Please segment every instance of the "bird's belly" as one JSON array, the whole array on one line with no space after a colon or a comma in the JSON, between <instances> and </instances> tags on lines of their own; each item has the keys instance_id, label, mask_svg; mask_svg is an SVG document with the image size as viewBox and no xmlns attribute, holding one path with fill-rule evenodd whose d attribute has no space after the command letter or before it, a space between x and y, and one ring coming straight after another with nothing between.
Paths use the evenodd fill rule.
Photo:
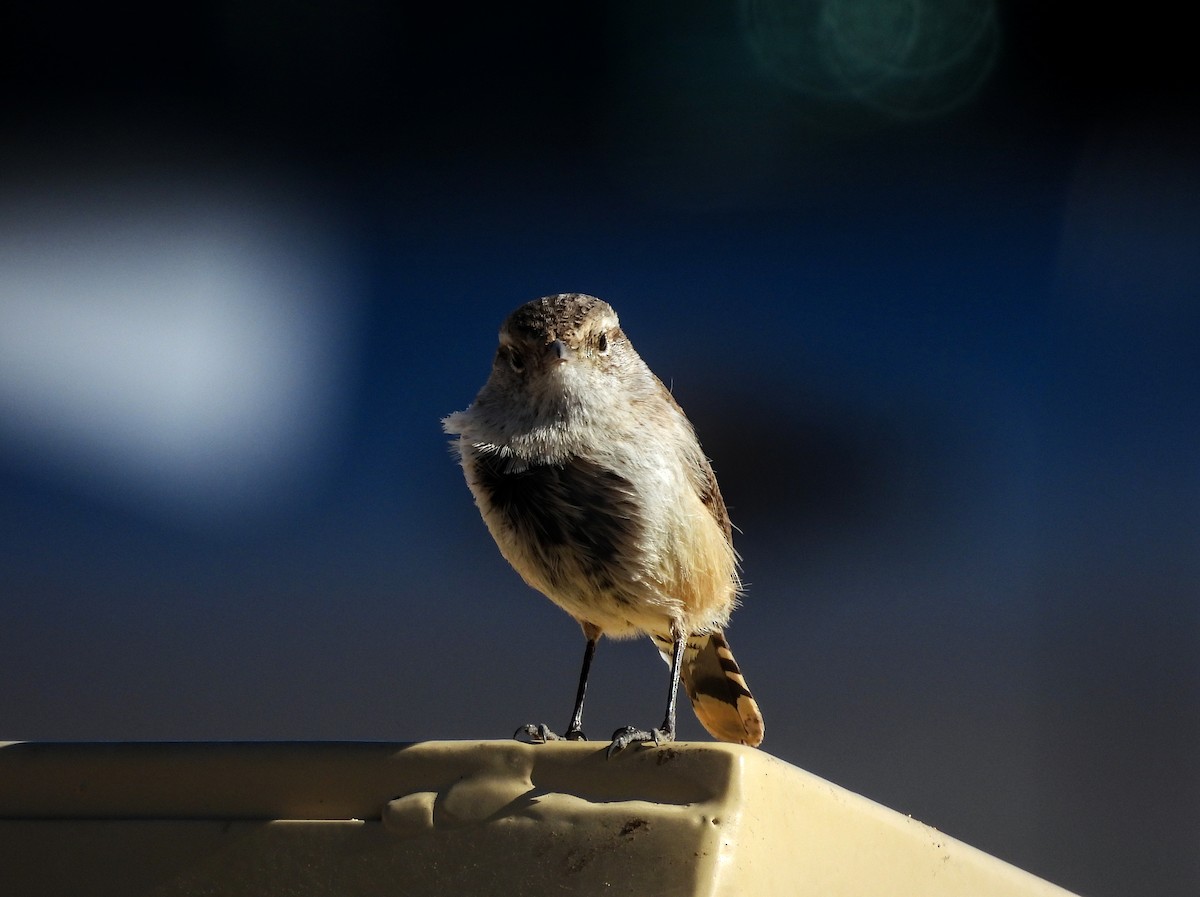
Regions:
<instances>
[{"instance_id":1,"label":"bird's belly","mask_svg":"<svg viewBox=\"0 0 1200 897\"><path fill-rule=\"evenodd\" d=\"M635 488L626 477L598 463L576 457L558 465L519 466L507 459L478 455L473 460L470 482L487 525L504 556L529 584L538 589L575 618L595 624L611 635L634 634L652 627L660 628L663 620L678 612L677 600L662 593L654 576L655 560L648 548L646 515Z\"/></svg>"},{"instance_id":2,"label":"bird's belly","mask_svg":"<svg viewBox=\"0 0 1200 897\"><path fill-rule=\"evenodd\" d=\"M509 460L482 455L475 457L469 481L489 529L504 556L523 578L578 620L595 625L613 638L669 630L673 622L702 627L727 616L734 599L732 551L698 499L674 521L646 506L630 480L610 468L578 457L558 465L516 466Z\"/></svg>"}]
</instances>

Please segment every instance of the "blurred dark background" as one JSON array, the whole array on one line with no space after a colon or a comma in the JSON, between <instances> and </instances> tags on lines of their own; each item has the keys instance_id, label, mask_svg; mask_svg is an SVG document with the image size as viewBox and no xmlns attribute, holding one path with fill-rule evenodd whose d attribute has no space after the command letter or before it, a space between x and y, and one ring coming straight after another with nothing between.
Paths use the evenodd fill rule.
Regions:
<instances>
[{"instance_id":1,"label":"blurred dark background","mask_svg":"<svg viewBox=\"0 0 1200 897\"><path fill-rule=\"evenodd\" d=\"M11 739L426 739L503 737L528 720L565 724L583 641L576 625L509 571L484 531L438 421L468 404L487 375L499 321L517 304L551 291L590 291L613 302L636 346L689 412L723 482L750 587L730 635L768 721L766 750L1085 895L1194 895L1200 887L1200 144L1193 102L1194 34L1165 3L1110 10L975 0L526 5L414 11L376 0L189 2L148 5L10 4L0 17L0 614L0 737ZM648 643L602 644L587 717L591 736L658 719L667 672ZM689 713L682 734L704 737Z\"/></svg>"}]
</instances>

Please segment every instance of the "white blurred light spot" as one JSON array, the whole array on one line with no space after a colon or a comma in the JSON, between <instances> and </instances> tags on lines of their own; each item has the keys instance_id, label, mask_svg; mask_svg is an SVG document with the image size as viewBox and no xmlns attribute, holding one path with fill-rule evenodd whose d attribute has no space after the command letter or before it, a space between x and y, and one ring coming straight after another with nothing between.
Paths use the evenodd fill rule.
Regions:
<instances>
[{"instance_id":1,"label":"white blurred light spot","mask_svg":"<svg viewBox=\"0 0 1200 897\"><path fill-rule=\"evenodd\" d=\"M295 210L234 190L216 195L184 182L171 198L122 195L120 203L26 201L0 209L0 450L10 458L83 488L160 512L218 519L268 508L311 469L334 426L336 399L345 385L347 317L344 264L329 235L302 221Z\"/></svg>"}]
</instances>

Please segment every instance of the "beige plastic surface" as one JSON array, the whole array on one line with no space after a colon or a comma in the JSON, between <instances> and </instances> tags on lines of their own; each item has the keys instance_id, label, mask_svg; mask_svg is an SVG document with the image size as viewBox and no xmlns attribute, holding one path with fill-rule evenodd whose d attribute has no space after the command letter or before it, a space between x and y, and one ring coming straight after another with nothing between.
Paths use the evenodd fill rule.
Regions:
<instances>
[{"instance_id":1,"label":"beige plastic surface","mask_svg":"<svg viewBox=\"0 0 1200 897\"><path fill-rule=\"evenodd\" d=\"M720 895L1022 897L1065 895L1065 891L912 820L753 749L723 744L688 744L632 749L608 762L601 743L530 745L504 741L401 744L6 744L0 752L0 895L107 895L456 895Z\"/></svg>"}]
</instances>

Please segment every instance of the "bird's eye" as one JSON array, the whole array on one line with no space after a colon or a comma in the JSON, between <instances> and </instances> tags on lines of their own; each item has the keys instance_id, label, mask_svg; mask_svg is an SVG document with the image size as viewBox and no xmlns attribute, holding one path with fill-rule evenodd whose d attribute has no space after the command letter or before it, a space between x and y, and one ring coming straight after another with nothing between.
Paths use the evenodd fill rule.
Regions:
<instances>
[{"instance_id":1,"label":"bird's eye","mask_svg":"<svg viewBox=\"0 0 1200 897\"><path fill-rule=\"evenodd\" d=\"M524 360L520 352L515 349L510 347L506 353L509 365L515 373L522 373L525 368Z\"/></svg>"},{"instance_id":2,"label":"bird's eye","mask_svg":"<svg viewBox=\"0 0 1200 897\"><path fill-rule=\"evenodd\" d=\"M607 333L601 332L597 340L597 352L602 355L607 355L610 349L610 345Z\"/></svg>"}]
</instances>

